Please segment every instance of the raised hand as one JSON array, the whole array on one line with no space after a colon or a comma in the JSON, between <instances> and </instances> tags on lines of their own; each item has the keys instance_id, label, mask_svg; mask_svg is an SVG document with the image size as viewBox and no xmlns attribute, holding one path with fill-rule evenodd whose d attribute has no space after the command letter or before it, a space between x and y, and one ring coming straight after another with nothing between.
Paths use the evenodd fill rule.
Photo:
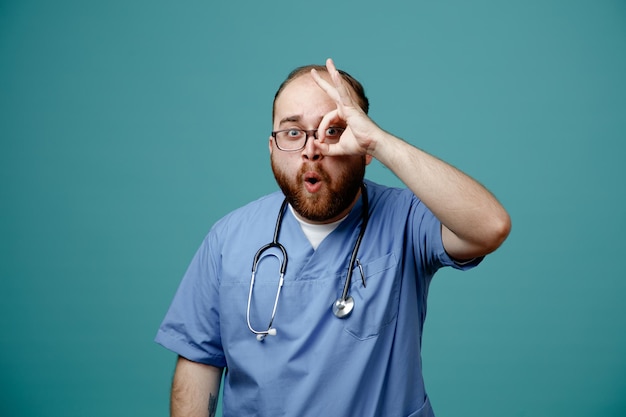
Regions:
<instances>
[{"instance_id":1,"label":"raised hand","mask_svg":"<svg viewBox=\"0 0 626 417\"><path fill-rule=\"evenodd\" d=\"M331 80L331 84L314 69L310 73L316 82L336 104L337 108L324 116L318 128L319 145L324 155L332 156L343 155L359 155L372 154L375 149L376 144L374 140L375 134L380 129L359 106L350 88L344 81L335 66L331 58L326 61L326 67ZM328 128L333 126L346 128L339 141L335 143L326 142L326 132Z\"/></svg>"}]
</instances>

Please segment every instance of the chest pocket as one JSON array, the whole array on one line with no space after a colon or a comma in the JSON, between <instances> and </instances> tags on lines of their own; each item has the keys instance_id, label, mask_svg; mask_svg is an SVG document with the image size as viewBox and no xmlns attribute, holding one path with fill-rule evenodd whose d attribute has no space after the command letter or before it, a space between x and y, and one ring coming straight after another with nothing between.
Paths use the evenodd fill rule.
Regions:
<instances>
[{"instance_id":1,"label":"chest pocket","mask_svg":"<svg viewBox=\"0 0 626 417\"><path fill-rule=\"evenodd\" d=\"M362 263L363 272L365 279L365 287L361 278L361 272L357 266L353 272L350 293L354 300L355 304L352 314L346 318L345 331L357 339L364 340L376 337L386 327L393 323L397 317L400 292L400 277L396 256L392 253L366 263Z\"/></svg>"}]
</instances>

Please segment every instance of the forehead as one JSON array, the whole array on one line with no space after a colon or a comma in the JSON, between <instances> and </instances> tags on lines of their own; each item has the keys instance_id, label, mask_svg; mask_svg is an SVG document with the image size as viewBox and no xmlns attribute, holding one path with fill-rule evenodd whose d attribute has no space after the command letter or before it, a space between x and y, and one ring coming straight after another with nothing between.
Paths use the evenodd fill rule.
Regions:
<instances>
[{"instance_id":1,"label":"forehead","mask_svg":"<svg viewBox=\"0 0 626 417\"><path fill-rule=\"evenodd\" d=\"M335 104L329 96L319 87L310 74L303 74L289 82L279 94L274 104L274 124L278 124L283 118L300 118L304 120L311 118L321 119L323 115L336 108ZM320 72L321 77L330 82L330 76L325 72Z\"/></svg>"}]
</instances>

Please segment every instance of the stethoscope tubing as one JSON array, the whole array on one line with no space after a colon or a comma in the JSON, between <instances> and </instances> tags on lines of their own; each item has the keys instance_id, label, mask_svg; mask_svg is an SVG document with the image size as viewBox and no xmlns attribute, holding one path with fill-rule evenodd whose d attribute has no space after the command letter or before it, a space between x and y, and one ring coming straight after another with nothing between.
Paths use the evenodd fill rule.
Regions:
<instances>
[{"instance_id":1,"label":"stethoscope tubing","mask_svg":"<svg viewBox=\"0 0 626 417\"><path fill-rule=\"evenodd\" d=\"M363 206L362 211L362 224L356 241L351 255L347 276L344 285L343 291L340 300L346 301L349 293L349 289L351 285L352 273L354 266L357 261L358 250L359 250L367 225L369 218L369 204L367 192L365 185L361 186L362 194L362 201Z\"/></svg>"},{"instance_id":2,"label":"stethoscope tubing","mask_svg":"<svg viewBox=\"0 0 626 417\"><path fill-rule=\"evenodd\" d=\"M272 326L275 316L278 302L284 281L284 277L288 261L287 252L283 245L278 242L278 238L282 222L282 218L288 201L285 199L281 206L274 230L273 241L261 247L256 253L253 261L252 272L247 304L246 315L247 324L250 331L257 335L257 339L261 341L266 336L272 333ZM254 284L255 280L256 272L260 258L264 252L272 248L278 248L282 253L282 261L276 254L270 254L278 259L280 263L280 275L279 282L270 320L268 326L268 330L264 331L255 330L252 326L250 320L250 309Z\"/></svg>"},{"instance_id":3,"label":"stethoscope tubing","mask_svg":"<svg viewBox=\"0 0 626 417\"><path fill-rule=\"evenodd\" d=\"M261 247L256 253L253 260L251 279L247 304L246 318L248 327L251 332L256 335L258 341L262 341L268 335L276 335L276 329L272 328L282 287L284 283L284 276L287 268L288 258L286 250L282 244L278 242L283 217L287 204L287 199L285 199L282 204L278 214L274 231L273 241ZM282 260L274 253L268 254L279 259L280 265L280 277L275 299L270 320L266 331L255 330L252 326L250 320L250 312L252 296L256 273L259 261L262 255L271 248L276 248L280 250L282 254ZM344 318L350 315L354 306L354 300L349 294L354 266L357 262L362 275L363 273L362 267L357 257L360 246L367 227L369 216L369 204L367 190L365 184L361 184L362 202L362 222L360 230L351 254L346 278L341 297L336 300L332 308L334 314L339 318ZM364 276L363 280L365 284Z\"/></svg>"}]
</instances>

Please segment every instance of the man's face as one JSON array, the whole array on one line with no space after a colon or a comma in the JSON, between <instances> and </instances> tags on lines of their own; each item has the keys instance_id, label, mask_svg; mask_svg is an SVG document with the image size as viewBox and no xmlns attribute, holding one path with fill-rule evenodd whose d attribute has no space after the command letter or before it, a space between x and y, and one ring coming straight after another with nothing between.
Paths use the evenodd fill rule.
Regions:
<instances>
[{"instance_id":1,"label":"man's face","mask_svg":"<svg viewBox=\"0 0 626 417\"><path fill-rule=\"evenodd\" d=\"M294 209L300 216L312 222L327 223L340 219L348 213L356 199L364 176L366 161L365 156L323 156L314 138L309 136L304 149L294 152L284 152L277 148L274 139L270 137L269 142L272 170L279 186ZM325 114L336 109L336 105L330 98L315 82L308 73L291 81L278 96L275 103L275 117L273 123L273 130L296 128L307 130L316 129ZM328 74L320 73L325 78L329 80Z\"/></svg>"}]
</instances>

